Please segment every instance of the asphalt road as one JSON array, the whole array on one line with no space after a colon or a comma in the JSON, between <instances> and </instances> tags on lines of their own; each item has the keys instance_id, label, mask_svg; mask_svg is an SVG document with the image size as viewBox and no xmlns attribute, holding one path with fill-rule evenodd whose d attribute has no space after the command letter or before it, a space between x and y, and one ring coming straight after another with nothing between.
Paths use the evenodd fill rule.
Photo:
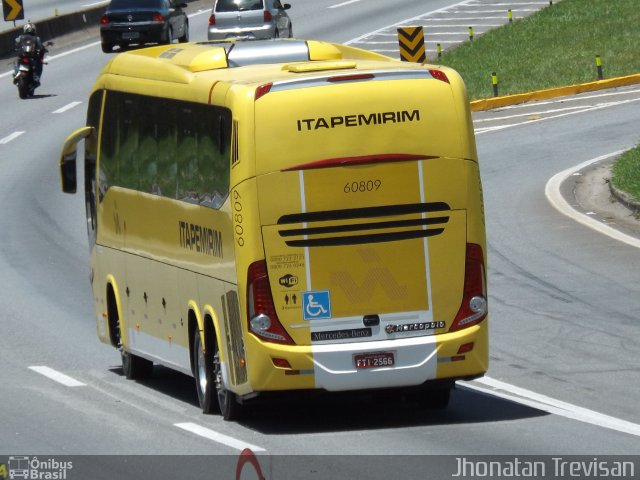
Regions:
<instances>
[{"instance_id":1,"label":"asphalt road","mask_svg":"<svg viewBox=\"0 0 640 480\"><path fill-rule=\"evenodd\" d=\"M263 406L239 424L200 414L192 378L158 367L152 380L131 383L122 376L117 352L97 341L88 278L88 254L82 197L61 194L56 161L63 138L84 123L87 93L105 59L95 38L88 47L69 52L57 45L35 98L22 102L6 74L1 73L0 182L0 282L0 465L10 455L73 460L75 467L66 478L233 478L240 450L252 447L269 478L387 478L400 475L412 478L449 478L456 470L456 457L478 454L505 455L595 456L637 454L640 448L640 391L638 303L640 284L637 248L600 233L557 211L545 195L548 181L557 173L596 158L633 146L637 141L640 91L630 88L608 93L610 97L587 96L475 115L487 220L491 338L491 362L488 379L459 385L446 412L422 412L392 399L357 396L300 400ZM390 13L387 2L369 1L328 9L337 2L299 0L292 12L297 36L345 42L376 42L370 31L383 38L391 25L454 2L398 1ZM206 9L191 18L192 40L205 39Z\"/></svg>"}]
</instances>

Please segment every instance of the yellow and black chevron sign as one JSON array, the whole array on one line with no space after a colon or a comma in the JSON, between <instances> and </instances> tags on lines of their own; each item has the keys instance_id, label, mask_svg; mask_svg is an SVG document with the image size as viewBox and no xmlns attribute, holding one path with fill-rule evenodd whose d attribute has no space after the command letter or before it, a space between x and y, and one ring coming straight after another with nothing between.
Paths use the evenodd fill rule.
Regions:
<instances>
[{"instance_id":1,"label":"yellow and black chevron sign","mask_svg":"<svg viewBox=\"0 0 640 480\"><path fill-rule=\"evenodd\" d=\"M400 27L397 29L398 33L398 38L400 50L400 56L402 61L417 62L426 62L426 55L424 39L423 26L417 27Z\"/></svg>"},{"instance_id":2,"label":"yellow and black chevron sign","mask_svg":"<svg viewBox=\"0 0 640 480\"><path fill-rule=\"evenodd\" d=\"M22 0L2 0L3 5L4 21L11 21L20 20L24 19L24 12L23 7Z\"/></svg>"}]
</instances>

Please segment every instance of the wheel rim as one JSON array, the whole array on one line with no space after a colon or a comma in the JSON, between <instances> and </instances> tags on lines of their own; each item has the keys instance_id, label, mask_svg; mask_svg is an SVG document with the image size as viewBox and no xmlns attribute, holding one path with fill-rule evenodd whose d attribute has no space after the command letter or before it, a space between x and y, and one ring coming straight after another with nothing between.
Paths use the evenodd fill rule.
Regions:
<instances>
[{"instance_id":1,"label":"wheel rim","mask_svg":"<svg viewBox=\"0 0 640 480\"><path fill-rule=\"evenodd\" d=\"M205 353L202 347L200 338L198 333L196 331L197 338L196 342L197 354L197 375L198 385L200 390L203 395L206 393L207 382L206 367L206 358Z\"/></svg>"},{"instance_id":2,"label":"wheel rim","mask_svg":"<svg viewBox=\"0 0 640 480\"><path fill-rule=\"evenodd\" d=\"M214 357L214 375L216 391L220 408L223 412L225 408L227 400L227 392L224 386L222 376L222 371L220 361L220 356L219 351L216 350Z\"/></svg>"}]
</instances>

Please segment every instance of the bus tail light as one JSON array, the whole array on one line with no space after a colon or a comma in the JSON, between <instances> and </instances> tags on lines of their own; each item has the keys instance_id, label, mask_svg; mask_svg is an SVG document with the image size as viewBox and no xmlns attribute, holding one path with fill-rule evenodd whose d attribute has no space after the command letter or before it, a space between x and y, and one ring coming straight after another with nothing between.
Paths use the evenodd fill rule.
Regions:
<instances>
[{"instance_id":1,"label":"bus tail light","mask_svg":"<svg viewBox=\"0 0 640 480\"><path fill-rule=\"evenodd\" d=\"M154 13L152 19L153 22L164 22L164 17L159 13Z\"/></svg>"},{"instance_id":2,"label":"bus tail light","mask_svg":"<svg viewBox=\"0 0 640 480\"><path fill-rule=\"evenodd\" d=\"M254 98L256 101L263 96L270 92L271 88L273 87L273 83L266 83L268 84L263 84L257 87L255 91Z\"/></svg>"},{"instance_id":3,"label":"bus tail light","mask_svg":"<svg viewBox=\"0 0 640 480\"><path fill-rule=\"evenodd\" d=\"M272 296L265 260L253 262L248 268L247 289L248 330L263 340L284 344L294 345L294 342L281 324L278 318Z\"/></svg>"},{"instance_id":4,"label":"bus tail light","mask_svg":"<svg viewBox=\"0 0 640 480\"><path fill-rule=\"evenodd\" d=\"M430 69L429 71L433 78L442 81L446 83L450 83L450 82L447 76L443 71L435 69Z\"/></svg>"},{"instance_id":5,"label":"bus tail light","mask_svg":"<svg viewBox=\"0 0 640 480\"><path fill-rule=\"evenodd\" d=\"M484 259L483 251L480 245L468 243L466 247L465 276L462 304L449 331L454 331L469 327L482 321L486 316L488 311L487 304L486 281Z\"/></svg>"},{"instance_id":6,"label":"bus tail light","mask_svg":"<svg viewBox=\"0 0 640 480\"><path fill-rule=\"evenodd\" d=\"M109 22L109 20L107 16L105 15L103 15L100 20L100 24L103 25L107 25Z\"/></svg>"}]
</instances>

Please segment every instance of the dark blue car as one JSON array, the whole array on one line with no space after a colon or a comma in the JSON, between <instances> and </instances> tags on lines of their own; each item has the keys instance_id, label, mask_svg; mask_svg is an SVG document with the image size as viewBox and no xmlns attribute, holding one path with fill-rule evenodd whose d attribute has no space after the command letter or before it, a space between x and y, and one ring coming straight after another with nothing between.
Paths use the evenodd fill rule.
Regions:
<instances>
[{"instance_id":1,"label":"dark blue car","mask_svg":"<svg viewBox=\"0 0 640 480\"><path fill-rule=\"evenodd\" d=\"M179 3L175 0L112 0L101 19L100 26L102 49L105 53L111 52L114 46L127 47L133 44L142 45L150 43L168 44L177 39L181 42L187 42L189 38L189 31L188 18L183 9L188 5L184 3Z\"/></svg>"}]
</instances>

